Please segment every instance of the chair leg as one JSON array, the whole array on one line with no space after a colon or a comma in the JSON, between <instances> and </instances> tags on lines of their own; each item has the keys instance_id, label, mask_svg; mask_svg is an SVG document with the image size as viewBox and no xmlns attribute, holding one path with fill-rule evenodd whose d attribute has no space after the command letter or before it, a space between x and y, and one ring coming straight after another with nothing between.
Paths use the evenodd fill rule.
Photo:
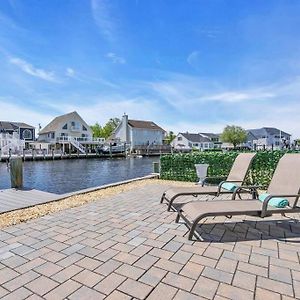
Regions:
<instances>
[{"instance_id":1,"label":"chair leg","mask_svg":"<svg viewBox=\"0 0 300 300\"><path fill-rule=\"evenodd\" d=\"M161 203L163 203L163 201L165 198L166 193L165 191L162 195L160 202Z\"/></svg>"},{"instance_id":2,"label":"chair leg","mask_svg":"<svg viewBox=\"0 0 300 300\"><path fill-rule=\"evenodd\" d=\"M178 223L180 219L180 214L178 211L175 221L175 223Z\"/></svg>"},{"instance_id":3,"label":"chair leg","mask_svg":"<svg viewBox=\"0 0 300 300\"><path fill-rule=\"evenodd\" d=\"M189 235L188 236L188 240L192 240L192 239L194 235L194 233L196 229L198 223L194 222L190 229Z\"/></svg>"}]
</instances>

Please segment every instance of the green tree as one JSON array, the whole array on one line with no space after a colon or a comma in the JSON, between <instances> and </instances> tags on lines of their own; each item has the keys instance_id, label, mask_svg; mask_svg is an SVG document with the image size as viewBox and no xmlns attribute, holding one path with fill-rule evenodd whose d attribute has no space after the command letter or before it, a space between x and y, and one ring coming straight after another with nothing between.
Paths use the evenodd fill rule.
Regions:
<instances>
[{"instance_id":1,"label":"green tree","mask_svg":"<svg viewBox=\"0 0 300 300\"><path fill-rule=\"evenodd\" d=\"M96 123L95 125L90 126L93 132L93 137L101 137L107 139L112 133L120 123L122 121L118 118L110 118L109 120L103 127L98 124L100 123Z\"/></svg>"},{"instance_id":2,"label":"green tree","mask_svg":"<svg viewBox=\"0 0 300 300\"><path fill-rule=\"evenodd\" d=\"M174 139L176 136L173 131L169 131L165 138L165 140L168 145L171 144L171 143Z\"/></svg>"},{"instance_id":3,"label":"green tree","mask_svg":"<svg viewBox=\"0 0 300 300\"><path fill-rule=\"evenodd\" d=\"M242 127L233 125L231 126L227 125L224 129L222 134L221 135L221 141L223 142L232 143L235 149L238 144L240 144L246 142L247 138L247 133Z\"/></svg>"},{"instance_id":4,"label":"green tree","mask_svg":"<svg viewBox=\"0 0 300 300\"><path fill-rule=\"evenodd\" d=\"M97 123L94 124L96 125L90 125L90 129L91 128L93 133L93 137L96 138L101 137L102 129L103 128L99 125L98 121Z\"/></svg>"}]
</instances>

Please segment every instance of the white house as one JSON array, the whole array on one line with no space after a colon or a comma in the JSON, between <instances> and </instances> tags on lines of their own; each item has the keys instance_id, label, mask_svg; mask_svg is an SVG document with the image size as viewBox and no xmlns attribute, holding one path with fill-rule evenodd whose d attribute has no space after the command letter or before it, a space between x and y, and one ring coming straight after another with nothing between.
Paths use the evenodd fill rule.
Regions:
<instances>
[{"instance_id":1,"label":"white house","mask_svg":"<svg viewBox=\"0 0 300 300\"><path fill-rule=\"evenodd\" d=\"M181 150L190 150L195 149L203 151L203 150L212 149L215 147L213 142L210 138L199 133L190 133L186 132L188 133L179 133L176 137L171 143L171 144L174 149Z\"/></svg>"},{"instance_id":2,"label":"white house","mask_svg":"<svg viewBox=\"0 0 300 300\"><path fill-rule=\"evenodd\" d=\"M59 116L54 119L37 134L39 134L38 141L40 145L42 144L48 143L52 149L59 149L64 152L75 151L79 151L84 154L87 150L87 148L91 148L96 146L104 142L104 139L93 139L93 134L92 130L84 120L80 116L76 111Z\"/></svg>"},{"instance_id":3,"label":"white house","mask_svg":"<svg viewBox=\"0 0 300 300\"><path fill-rule=\"evenodd\" d=\"M258 149L283 149L281 148L288 147L291 143L291 135L279 129L271 127L262 127L264 128L255 129L251 129L247 130L247 143L246 143L249 148Z\"/></svg>"},{"instance_id":4,"label":"white house","mask_svg":"<svg viewBox=\"0 0 300 300\"><path fill-rule=\"evenodd\" d=\"M121 122L115 130L112 136L112 139L117 140L121 142L125 142L130 145L131 151L139 146L148 146L163 145L163 141L165 136L165 130L160 127L155 123L151 121L134 120L128 119L128 115L124 114L122 118Z\"/></svg>"}]
</instances>

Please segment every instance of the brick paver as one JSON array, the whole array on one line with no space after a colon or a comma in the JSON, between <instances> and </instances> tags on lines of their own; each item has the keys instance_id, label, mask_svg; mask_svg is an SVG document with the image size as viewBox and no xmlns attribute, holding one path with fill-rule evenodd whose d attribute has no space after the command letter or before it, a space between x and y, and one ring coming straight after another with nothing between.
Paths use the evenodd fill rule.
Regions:
<instances>
[{"instance_id":1,"label":"brick paver","mask_svg":"<svg viewBox=\"0 0 300 300\"><path fill-rule=\"evenodd\" d=\"M150 182L138 188L75 208L69 209L0 230L0 299L118 299L166 299L182 300L205 299L280 299L284 300L300 298L300 247L293 240L298 242L300 233L300 224L282 216L262 220L251 217L237 216L229 220L224 217L207 219L201 229L203 241L189 241L185 235L187 230L183 223L175 224L175 213L166 211L166 205L159 204L159 198L168 185L155 183ZM196 200L186 196L185 201ZM292 216L299 219L299 215Z\"/></svg>"}]
</instances>

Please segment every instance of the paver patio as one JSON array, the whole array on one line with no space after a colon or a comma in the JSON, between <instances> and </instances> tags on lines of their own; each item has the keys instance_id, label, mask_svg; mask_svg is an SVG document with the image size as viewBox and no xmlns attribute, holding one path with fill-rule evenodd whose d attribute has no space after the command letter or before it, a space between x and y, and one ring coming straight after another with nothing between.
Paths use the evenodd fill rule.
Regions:
<instances>
[{"instance_id":1,"label":"paver patio","mask_svg":"<svg viewBox=\"0 0 300 300\"><path fill-rule=\"evenodd\" d=\"M219 218L209 219L202 227L201 231L205 241L189 241L185 235L187 228L181 223L175 224L175 213L166 211L166 205L159 204L160 196L168 186L154 183L150 179L146 185L80 207L69 209L0 230L0 299L7 299L165 299L183 300L188 299L286 299L300 298L300 266L299 262L300 246L300 224L292 218L275 216L271 219L258 220L252 217L235 217L231 219ZM299 220L300 215L292 215Z\"/></svg>"}]
</instances>

